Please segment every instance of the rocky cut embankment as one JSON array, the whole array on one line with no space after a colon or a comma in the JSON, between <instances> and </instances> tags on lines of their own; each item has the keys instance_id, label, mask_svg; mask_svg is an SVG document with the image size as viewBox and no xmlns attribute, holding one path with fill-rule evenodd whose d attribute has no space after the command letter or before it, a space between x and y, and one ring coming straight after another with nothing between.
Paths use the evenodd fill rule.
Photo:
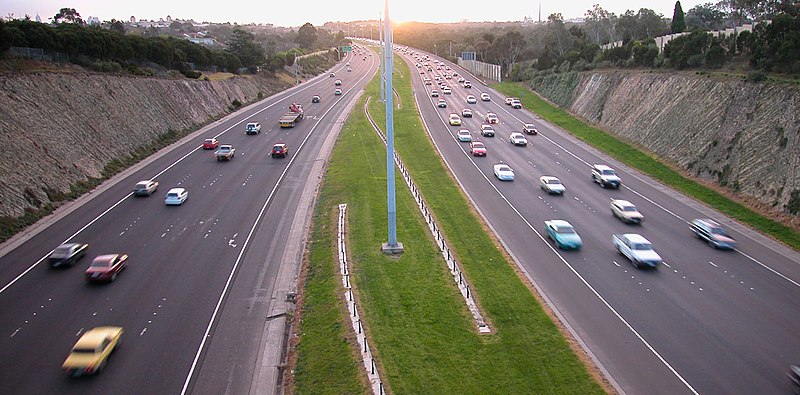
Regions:
<instances>
[{"instance_id":1,"label":"rocky cut embankment","mask_svg":"<svg viewBox=\"0 0 800 395\"><path fill-rule=\"evenodd\" d=\"M577 115L645 148L697 177L727 188L734 194L751 198L791 216L795 223L800 213L800 105L800 87L788 84L754 83L741 80L717 78L702 75L627 71L570 73L548 76L531 84L534 90Z\"/></svg>"},{"instance_id":2,"label":"rocky cut embankment","mask_svg":"<svg viewBox=\"0 0 800 395\"><path fill-rule=\"evenodd\" d=\"M132 77L80 72L66 73L13 73L0 76L0 138L5 146L0 157L0 216L17 217L27 209L36 209L50 202L50 197L70 191L70 186L91 177L100 177L103 169L113 159L127 156L137 148L151 144L168 131L185 131L202 125L228 112L234 99L244 104L287 88L287 84L276 79L251 76L240 76L214 81Z\"/></svg>"}]
</instances>

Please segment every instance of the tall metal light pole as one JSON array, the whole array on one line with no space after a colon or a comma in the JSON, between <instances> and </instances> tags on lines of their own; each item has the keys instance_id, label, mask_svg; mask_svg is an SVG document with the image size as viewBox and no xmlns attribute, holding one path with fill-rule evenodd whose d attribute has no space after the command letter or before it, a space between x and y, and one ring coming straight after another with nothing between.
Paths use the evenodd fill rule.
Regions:
<instances>
[{"instance_id":1,"label":"tall metal light pole","mask_svg":"<svg viewBox=\"0 0 800 395\"><path fill-rule=\"evenodd\" d=\"M399 254L403 252L403 247L401 243L397 242L396 227L395 175L394 170L394 141L393 118L393 104L392 85L393 63L392 33L389 9L389 0L385 0L384 25L384 51L385 89L386 132L387 146L386 156L387 174L387 195L388 217L388 242L382 244L382 251L387 254Z\"/></svg>"},{"instance_id":2,"label":"tall metal light pole","mask_svg":"<svg viewBox=\"0 0 800 395\"><path fill-rule=\"evenodd\" d=\"M380 54L380 68L379 72L380 88L380 101L385 103L385 73L386 67L385 69L384 55L385 57L384 48L384 39L383 30L379 27L379 34L380 38L379 42Z\"/></svg>"}]
</instances>

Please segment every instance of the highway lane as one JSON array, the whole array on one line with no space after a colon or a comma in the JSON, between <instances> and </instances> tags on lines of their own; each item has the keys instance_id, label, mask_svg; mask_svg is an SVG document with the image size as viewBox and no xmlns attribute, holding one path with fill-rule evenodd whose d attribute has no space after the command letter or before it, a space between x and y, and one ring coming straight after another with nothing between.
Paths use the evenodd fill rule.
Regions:
<instances>
[{"instance_id":1,"label":"highway lane","mask_svg":"<svg viewBox=\"0 0 800 395\"><path fill-rule=\"evenodd\" d=\"M333 96L333 79L325 75L262 101L171 147L169 152L130 175L121 175L118 181L90 201L0 259L0 393L180 393L192 365L197 368L189 389L205 394L210 376L225 376L220 385L244 389L252 378L268 300L280 262L281 252L297 209L297 193L307 181L308 166L318 160L319 149L347 101L364 85L376 68L374 61L354 62L352 73L345 72L344 60L333 69L344 83L345 96ZM79 333L100 324L122 325L126 330L125 343L102 374L90 380L68 380L59 367ZM130 265L114 284L90 286L83 282L82 273L94 255L107 252L124 252L130 254ZM89 255L75 267L64 270L47 270L45 263L30 266L66 238L90 243ZM197 149L203 138L219 134L222 143L233 143L238 155L230 162L217 163L208 151ZM306 118L293 129L278 129L276 120L294 100L305 104ZM161 185L158 192L147 199L128 196L135 181L156 176ZM165 207L162 200L167 189L176 186L187 187L190 197L183 207ZM220 314L226 321L211 328L204 350L199 348L231 272L231 285ZM269 148L280 139L290 145L289 159L270 159ZM252 120L262 122L262 135L244 136L244 123ZM322 95L322 103L313 106L309 101L312 94ZM239 358L235 369L228 363L232 352ZM112 206L111 210L82 230L85 225ZM252 230L254 235L245 250L245 241ZM240 307L249 300L247 312Z\"/></svg>"},{"instance_id":2,"label":"highway lane","mask_svg":"<svg viewBox=\"0 0 800 395\"><path fill-rule=\"evenodd\" d=\"M800 352L800 340L796 336L800 323L798 255L712 211L613 161L524 110L514 110L501 103L504 98L472 78L474 89L465 89L453 83L453 95L442 95L449 103L448 110L436 109L420 77L431 77L428 71L413 82L430 134L468 194L507 247L562 316L624 392L689 393L693 392L778 393L789 390L784 371ZM467 106L464 98L468 92L478 96L481 91L491 93L493 101L468 106L481 115L490 110L499 115L498 138L480 138L488 145L488 158L470 158L465 143L458 143L453 136L458 127L446 125L447 113ZM652 241L667 264L655 271L639 271L611 248L611 233L639 232ZM722 221L740 242L739 252L715 251L691 236L686 221L708 216ZM541 237L544 219L568 219L576 228L585 242L582 251L558 252ZM590 163L608 163L619 171L626 187L618 191L602 189L589 180ZM611 216L608 204L613 197L631 200L647 218L642 226L627 226ZM506 139L510 130L519 131L523 121L536 123L542 135L531 137L529 147L512 147ZM558 175L568 188L564 197L543 195L537 185L539 175ZM518 173L516 182L502 183L493 178L491 166L502 159ZM480 117L466 120L465 125L476 132Z\"/></svg>"}]
</instances>

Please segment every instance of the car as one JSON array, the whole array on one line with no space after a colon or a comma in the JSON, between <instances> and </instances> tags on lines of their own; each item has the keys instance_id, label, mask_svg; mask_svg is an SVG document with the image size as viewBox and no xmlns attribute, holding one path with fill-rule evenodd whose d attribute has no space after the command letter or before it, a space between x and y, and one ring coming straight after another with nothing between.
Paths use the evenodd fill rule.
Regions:
<instances>
[{"instance_id":1,"label":"car","mask_svg":"<svg viewBox=\"0 0 800 395\"><path fill-rule=\"evenodd\" d=\"M473 115L472 111L469 109L462 109L461 114L462 117L467 118L471 118Z\"/></svg>"},{"instance_id":2,"label":"car","mask_svg":"<svg viewBox=\"0 0 800 395\"><path fill-rule=\"evenodd\" d=\"M549 194L553 194L562 195L565 191L565 187L557 177L549 176L542 176L539 178L540 184L540 188Z\"/></svg>"},{"instance_id":3,"label":"car","mask_svg":"<svg viewBox=\"0 0 800 395\"><path fill-rule=\"evenodd\" d=\"M462 77L459 77L457 81L459 83L464 83L465 81L466 80Z\"/></svg>"},{"instance_id":4,"label":"car","mask_svg":"<svg viewBox=\"0 0 800 395\"><path fill-rule=\"evenodd\" d=\"M509 137L509 139L510 143L516 146L526 146L527 144L527 140L523 134L518 132L512 132Z\"/></svg>"},{"instance_id":5,"label":"car","mask_svg":"<svg viewBox=\"0 0 800 395\"><path fill-rule=\"evenodd\" d=\"M338 80L335 80L334 84L336 85L334 86L340 86L342 85L342 81L340 79L336 79Z\"/></svg>"},{"instance_id":6,"label":"car","mask_svg":"<svg viewBox=\"0 0 800 395\"><path fill-rule=\"evenodd\" d=\"M521 109L522 107L521 101L518 99L513 99L511 103L511 107L515 109Z\"/></svg>"},{"instance_id":7,"label":"car","mask_svg":"<svg viewBox=\"0 0 800 395\"><path fill-rule=\"evenodd\" d=\"M204 140L203 145L203 149L207 150L210 149L214 149L219 146L219 141L215 138L208 138Z\"/></svg>"},{"instance_id":8,"label":"car","mask_svg":"<svg viewBox=\"0 0 800 395\"><path fill-rule=\"evenodd\" d=\"M602 188L611 187L617 189L621 187L621 182L620 178L616 174L615 170L608 166L599 164L593 164L591 168L591 176L593 181L599 184Z\"/></svg>"},{"instance_id":9,"label":"car","mask_svg":"<svg viewBox=\"0 0 800 395\"><path fill-rule=\"evenodd\" d=\"M452 94L452 90L450 88L445 86L444 88L443 86L442 93L445 94Z\"/></svg>"},{"instance_id":10,"label":"car","mask_svg":"<svg viewBox=\"0 0 800 395\"><path fill-rule=\"evenodd\" d=\"M710 219L705 218L703 219L695 219L691 221L690 228L695 236L707 242L711 246L718 249L736 249L737 243L734 238L729 235L718 223Z\"/></svg>"},{"instance_id":11,"label":"car","mask_svg":"<svg viewBox=\"0 0 800 395\"><path fill-rule=\"evenodd\" d=\"M438 75L434 75L434 80L439 81L441 84L441 77Z\"/></svg>"},{"instance_id":12,"label":"car","mask_svg":"<svg viewBox=\"0 0 800 395\"><path fill-rule=\"evenodd\" d=\"M472 141L470 144L470 153L474 156L485 156L487 155L487 151L485 146L482 142L478 141Z\"/></svg>"},{"instance_id":13,"label":"car","mask_svg":"<svg viewBox=\"0 0 800 395\"><path fill-rule=\"evenodd\" d=\"M446 108L447 106L447 104L445 100L443 99L439 99L437 103L437 107L442 108Z\"/></svg>"},{"instance_id":14,"label":"car","mask_svg":"<svg viewBox=\"0 0 800 395\"><path fill-rule=\"evenodd\" d=\"M330 78L335 77L335 73L331 72L329 75Z\"/></svg>"},{"instance_id":15,"label":"car","mask_svg":"<svg viewBox=\"0 0 800 395\"><path fill-rule=\"evenodd\" d=\"M352 72L352 68L350 67L348 67L347 70L347 72Z\"/></svg>"},{"instance_id":16,"label":"car","mask_svg":"<svg viewBox=\"0 0 800 395\"><path fill-rule=\"evenodd\" d=\"M482 101L491 101L491 98L489 94L487 93L481 93L480 96Z\"/></svg>"},{"instance_id":17,"label":"car","mask_svg":"<svg viewBox=\"0 0 800 395\"><path fill-rule=\"evenodd\" d=\"M454 113L449 115L449 124L452 126L460 126L462 122L460 116L457 114Z\"/></svg>"},{"instance_id":18,"label":"car","mask_svg":"<svg viewBox=\"0 0 800 395\"><path fill-rule=\"evenodd\" d=\"M463 84L464 88L467 88L468 89L472 87L471 82L469 81L465 81Z\"/></svg>"},{"instance_id":19,"label":"car","mask_svg":"<svg viewBox=\"0 0 800 395\"><path fill-rule=\"evenodd\" d=\"M582 241L580 237L576 232L571 224L564 220L557 219L553 220L544 221L546 237L552 240L558 248L563 250L568 249L578 249L582 247Z\"/></svg>"},{"instance_id":20,"label":"car","mask_svg":"<svg viewBox=\"0 0 800 395\"><path fill-rule=\"evenodd\" d=\"M271 154L272 158L285 158L288 154L288 148L286 144L284 143L276 143L273 147L271 151Z\"/></svg>"},{"instance_id":21,"label":"car","mask_svg":"<svg viewBox=\"0 0 800 395\"><path fill-rule=\"evenodd\" d=\"M348 66L349 68L350 64L349 61L348 63L347 61L346 66Z\"/></svg>"},{"instance_id":22,"label":"car","mask_svg":"<svg viewBox=\"0 0 800 395\"><path fill-rule=\"evenodd\" d=\"M796 365L790 365L790 368L787 374L790 380L795 395L796 394L800 394L800 366Z\"/></svg>"},{"instance_id":23,"label":"car","mask_svg":"<svg viewBox=\"0 0 800 395\"><path fill-rule=\"evenodd\" d=\"M486 123L491 124L495 124L499 123L499 119L496 114L491 112L487 112L485 118Z\"/></svg>"},{"instance_id":24,"label":"car","mask_svg":"<svg viewBox=\"0 0 800 395\"><path fill-rule=\"evenodd\" d=\"M126 268L128 256L127 254L106 254L95 257L89 267L85 272L86 280L91 282L96 281L114 281L120 272Z\"/></svg>"},{"instance_id":25,"label":"car","mask_svg":"<svg viewBox=\"0 0 800 395\"><path fill-rule=\"evenodd\" d=\"M334 90L334 95L339 96L337 95L342 95L342 90L337 88L337 89Z\"/></svg>"},{"instance_id":26,"label":"car","mask_svg":"<svg viewBox=\"0 0 800 395\"><path fill-rule=\"evenodd\" d=\"M432 85L432 83L430 79L426 78L424 80L425 85Z\"/></svg>"},{"instance_id":27,"label":"car","mask_svg":"<svg viewBox=\"0 0 800 395\"><path fill-rule=\"evenodd\" d=\"M505 103L506 105L510 105L514 99L515 98L507 97L505 99Z\"/></svg>"},{"instance_id":28,"label":"car","mask_svg":"<svg viewBox=\"0 0 800 395\"><path fill-rule=\"evenodd\" d=\"M537 135L538 133L538 129L534 126L536 125L525 123L527 124L523 124L523 128L522 129L524 133L531 135Z\"/></svg>"},{"instance_id":29,"label":"car","mask_svg":"<svg viewBox=\"0 0 800 395\"><path fill-rule=\"evenodd\" d=\"M86 255L86 252L88 248L88 244L73 242L71 243L64 243L55 248L48 258L48 262L52 268L65 267L71 267L79 260Z\"/></svg>"},{"instance_id":30,"label":"car","mask_svg":"<svg viewBox=\"0 0 800 395\"><path fill-rule=\"evenodd\" d=\"M513 169L507 165L502 163L498 163L493 166L493 170L494 174L499 180L504 181L513 181L515 177Z\"/></svg>"},{"instance_id":31,"label":"car","mask_svg":"<svg viewBox=\"0 0 800 395\"><path fill-rule=\"evenodd\" d=\"M314 103L319 103L321 101L321 97L317 95L313 95L311 100L313 104Z\"/></svg>"},{"instance_id":32,"label":"car","mask_svg":"<svg viewBox=\"0 0 800 395\"><path fill-rule=\"evenodd\" d=\"M644 266L651 268L656 268L659 264L663 262L662 258L655 252L652 245L647 239L640 235L631 233L629 234L613 234L612 241L616 250L622 255L628 258L634 266L638 268Z\"/></svg>"},{"instance_id":33,"label":"car","mask_svg":"<svg viewBox=\"0 0 800 395\"><path fill-rule=\"evenodd\" d=\"M72 348L62 367L70 376L77 377L85 374L92 375L99 373L106 365L110 354L117 349L121 341L121 337L124 331L122 327L110 326L102 326L90 329L82 335Z\"/></svg>"},{"instance_id":34,"label":"car","mask_svg":"<svg viewBox=\"0 0 800 395\"><path fill-rule=\"evenodd\" d=\"M247 135L254 134L259 134L261 131L261 125L257 122L251 122L247 124L246 123L245 132Z\"/></svg>"},{"instance_id":35,"label":"car","mask_svg":"<svg viewBox=\"0 0 800 395\"><path fill-rule=\"evenodd\" d=\"M439 94L438 90L434 89L432 89L430 95L432 97L439 97Z\"/></svg>"},{"instance_id":36,"label":"car","mask_svg":"<svg viewBox=\"0 0 800 395\"><path fill-rule=\"evenodd\" d=\"M614 216L620 219L624 222L634 224L639 224L644 220L643 216L632 203L626 200L618 199L612 199L610 205L611 211Z\"/></svg>"},{"instance_id":37,"label":"car","mask_svg":"<svg viewBox=\"0 0 800 395\"><path fill-rule=\"evenodd\" d=\"M167 193L165 197L165 205L182 205L188 198L188 191L184 188L171 188Z\"/></svg>"},{"instance_id":38,"label":"car","mask_svg":"<svg viewBox=\"0 0 800 395\"><path fill-rule=\"evenodd\" d=\"M445 79L452 79L452 76L449 74L445 74Z\"/></svg>"},{"instance_id":39,"label":"car","mask_svg":"<svg viewBox=\"0 0 800 395\"><path fill-rule=\"evenodd\" d=\"M149 196L157 190L159 183L155 181L151 180L145 180L137 183L134 187L134 192L133 192L135 196Z\"/></svg>"},{"instance_id":40,"label":"car","mask_svg":"<svg viewBox=\"0 0 800 395\"><path fill-rule=\"evenodd\" d=\"M467 103L470 104L476 104L477 102L477 100L475 96L473 95L467 95L466 100Z\"/></svg>"},{"instance_id":41,"label":"car","mask_svg":"<svg viewBox=\"0 0 800 395\"><path fill-rule=\"evenodd\" d=\"M472 137L470 131L465 129L460 129L457 133L457 139L462 142L470 142L472 141Z\"/></svg>"},{"instance_id":42,"label":"car","mask_svg":"<svg viewBox=\"0 0 800 395\"><path fill-rule=\"evenodd\" d=\"M481 135L485 137L494 137L495 135L495 131L491 125L483 124L481 126Z\"/></svg>"}]
</instances>

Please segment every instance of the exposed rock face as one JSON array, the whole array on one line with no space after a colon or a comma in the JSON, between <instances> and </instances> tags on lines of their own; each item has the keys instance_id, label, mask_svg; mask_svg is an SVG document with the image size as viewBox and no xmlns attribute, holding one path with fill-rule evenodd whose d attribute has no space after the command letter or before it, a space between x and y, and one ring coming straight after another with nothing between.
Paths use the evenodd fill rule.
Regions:
<instances>
[{"instance_id":1,"label":"exposed rock face","mask_svg":"<svg viewBox=\"0 0 800 395\"><path fill-rule=\"evenodd\" d=\"M260 92L264 98L287 87L285 83L270 79L240 76L217 81L129 77L86 73L20 73L0 76L0 138L3 142L3 153L0 157L0 216L20 216L25 208L35 208L49 201L47 191L68 192L71 184L92 177L99 177L104 166L114 158L127 155L138 147L152 143L168 130L179 131L203 124L227 112L234 99L244 103L257 99Z\"/></svg>"},{"instance_id":2,"label":"exposed rock face","mask_svg":"<svg viewBox=\"0 0 800 395\"><path fill-rule=\"evenodd\" d=\"M800 106L800 86L767 84L687 74L633 72L587 72L548 76L534 84L534 89L577 115L649 150L703 179L712 181L739 194L752 197L781 211L797 217L800 212Z\"/></svg>"}]
</instances>

